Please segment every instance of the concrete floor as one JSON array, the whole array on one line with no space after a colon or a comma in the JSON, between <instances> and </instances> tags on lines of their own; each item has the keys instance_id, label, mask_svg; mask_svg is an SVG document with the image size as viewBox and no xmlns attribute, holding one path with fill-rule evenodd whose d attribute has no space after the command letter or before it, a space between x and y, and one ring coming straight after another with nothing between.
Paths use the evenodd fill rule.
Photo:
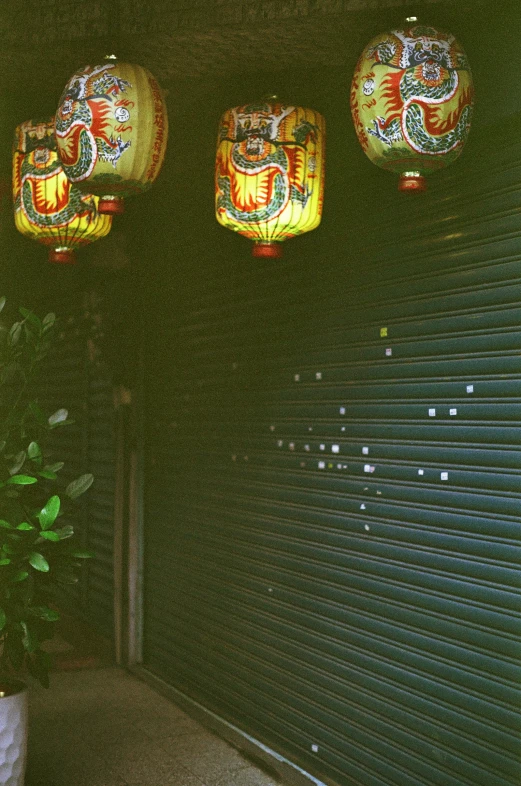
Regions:
<instances>
[{"instance_id":1,"label":"concrete floor","mask_svg":"<svg viewBox=\"0 0 521 786\"><path fill-rule=\"evenodd\" d=\"M53 673L50 689L30 688L30 722L28 764L25 786L281 786L278 782L255 767L235 749L205 729L165 698L141 681L117 667L78 670Z\"/></svg>"}]
</instances>

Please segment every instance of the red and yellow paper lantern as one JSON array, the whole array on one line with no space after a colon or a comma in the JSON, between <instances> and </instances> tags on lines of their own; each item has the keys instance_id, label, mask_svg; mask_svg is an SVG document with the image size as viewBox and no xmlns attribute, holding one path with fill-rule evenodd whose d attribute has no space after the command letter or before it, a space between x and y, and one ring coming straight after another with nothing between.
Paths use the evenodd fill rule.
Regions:
<instances>
[{"instance_id":1,"label":"red and yellow paper lantern","mask_svg":"<svg viewBox=\"0 0 521 786\"><path fill-rule=\"evenodd\" d=\"M254 241L253 255L260 257L277 257L281 255L281 242L287 239L316 228L320 223L323 203L324 171L325 121L318 112L271 99L257 103L236 107L225 112L221 120L216 159L216 217L222 225Z\"/></svg>"},{"instance_id":2,"label":"red and yellow paper lantern","mask_svg":"<svg viewBox=\"0 0 521 786\"><path fill-rule=\"evenodd\" d=\"M400 176L399 189L403 191L425 191L425 175L445 167L455 161L461 153L469 133L473 106L473 82L466 55L454 36L410 20L400 28L377 36L366 46L357 64L351 87L351 109L357 135L364 152L373 163Z\"/></svg>"},{"instance_id":3,"label":"red and yellow paper lantern","mask_svg":"<svg viewBox=\"0 0 521 786\"><path fill-rule=\"evenodd\" d=\"M147 191L159 174L166 150L168 127L166 107L160 87L148 70L138 65L108 59L105 63L93 67L88 66L71 77L61 97L56 115L56 135L59 155L67 178L81 189L100 196L99 212L112 214L123 212L124 198Z\"/></svg>"},{"instance_id":4,"label":"red and yellow paper lantern","mask_svg":"<svg viewBox=\"0 0 521 786\"><path fill-rule=\"evenodd\" d=\"M54 132L54 119L44 121L28 121L16 127L13 154L13 189L15 225L22 234L49 247L49 261L60 263L74 262L74 250L103 237L110 231L112 220L110 216L100 215L97 209L98 198L92 195L86 195L69 182L63 170L57 153Z\"/></svg>"}]
</instances>

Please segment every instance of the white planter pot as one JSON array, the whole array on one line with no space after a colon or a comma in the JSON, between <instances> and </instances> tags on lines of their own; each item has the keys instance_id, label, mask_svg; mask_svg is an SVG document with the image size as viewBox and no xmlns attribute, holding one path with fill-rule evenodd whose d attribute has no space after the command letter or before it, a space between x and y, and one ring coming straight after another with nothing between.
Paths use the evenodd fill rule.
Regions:
<instances>
[{"instance_id":1,"label":"white planter pot","mask_svg":"<svg viewBox=\"0 0 521 786\"><path fill-rule=\"evenodd\" d=\"M23 786L24 782L26 763L28 722L28 700L26 687L22 682L13 682L6 685L0 684L0 786Z\"/></svg>"}]
</instances>

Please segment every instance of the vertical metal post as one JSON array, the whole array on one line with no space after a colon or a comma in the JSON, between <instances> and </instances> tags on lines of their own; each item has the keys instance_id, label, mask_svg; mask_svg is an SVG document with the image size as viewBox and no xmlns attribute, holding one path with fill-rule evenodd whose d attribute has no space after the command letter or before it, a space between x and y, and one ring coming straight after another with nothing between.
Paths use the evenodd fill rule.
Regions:
<instances>
[{"instance_id":1,"label":"vertical metal post","mask_svg":"<svg viewBox=\"0 0 521 786\"><path fill-rule=\"evenodd\" d=\"M144 553L143 534L143 493L144 489L143 476L142 401L142 387L140 383L134 401L132 413L133 417L133 437L130 458L129 519L128 560L128 666L139 665L142 661L143 621L143 557ZM141 375L142 363L140 363L140 377Z\"/></svg>"},{"instance_id":2,"label":"vertical metal post","mask_svg":"<svg viewBox=\"0 0 521 786\"><path fill-rule=\"evenodd\" d=\"M86 292L79 302L79 307L73 327L80 331L80 339L83 352L81 357L82 367L82 372L81 376L83 397L81 419L81 473L89 471L89 467L91 411L91 366L88 348L88 337L85 326L90 307L91 294ZM81 523L81 529L80 533L82 548L88 550L90 546L91 526L91 519L90 515L91 503L89 497L82 502L79 512ZM78 603L82 613L86 615L89 605L90 565L88 559L80 575Z\"/></svg>"},{"instance_id":3,"label":"vertical metal post","mask_svg":"<svg viewBox=\"0 0 521 786\"><path fill-rule=\"evenodd\" d=\"M127 595L125 585L125 577L127 569L126 543L128 534L127 521L128 496L127 492L128 484L127 475L128 451L127 447L128 437L128 409L130 402L130 392L121 387L115 387L114 392L115 422L115 490L114 513L114 629L116 663L124 665L126 658L125 648Z\"/></svg>"},{"instance_id":4,"label":"vertical metal post","mask_svg":"<svg viewBox=\"0 0 521 786\"><path fill-rule=\"evenodd\" d=\"M143 560L142 530L143 496L143 473L141 423L141 384L139 380L134 393L122 386L115 388L114 395L116 431L116 469L114 527L114 601L116 662L121 665L132 666L142 662L142 592Z\"/></svg>"}]
</instances>

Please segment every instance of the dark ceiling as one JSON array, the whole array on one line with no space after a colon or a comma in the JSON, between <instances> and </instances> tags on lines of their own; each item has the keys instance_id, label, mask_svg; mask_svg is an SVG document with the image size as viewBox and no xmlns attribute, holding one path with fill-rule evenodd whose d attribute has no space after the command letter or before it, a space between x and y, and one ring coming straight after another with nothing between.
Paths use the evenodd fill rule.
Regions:
<instances>
[{"instance_id":1,"label":"dark ceiling","mask_svg":"<svg viewBox=\"0 0 521 786\"><path fill-rule=\"evenodd\" d=\"M462 28L489 6L497 9L498 5L482 0L462 0L453 4L436 0L246 0L89 0L2 0L0 7L0 88L22 120L34 114L53 110L63 86L73 71L105 55L108 49L116 49L119 57L146 65L161 83L168 85L218 75L222 79L242 73L351 66L369 37L409 14L417 13L420 18L441 26Z\"/></svg>"}]
</instances>

